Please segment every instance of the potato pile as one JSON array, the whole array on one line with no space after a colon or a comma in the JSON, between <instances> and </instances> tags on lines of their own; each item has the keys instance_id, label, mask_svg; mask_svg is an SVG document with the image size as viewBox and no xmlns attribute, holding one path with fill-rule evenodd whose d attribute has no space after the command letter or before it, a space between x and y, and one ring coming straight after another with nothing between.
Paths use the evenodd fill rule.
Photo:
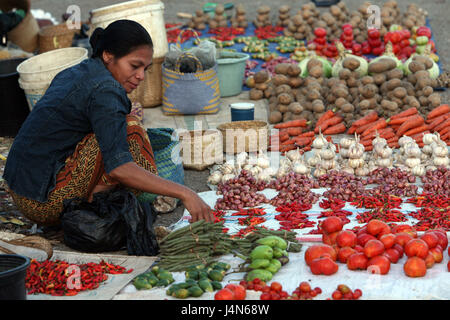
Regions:
<instances>
[{"instance_id":1,"label":"potato pile","mask_svg":"<svg viewBox=\"0 0 450 320\"><path fill-rule=\"evenodd\" d=\"M201 9L197 9L195 14L188 23L188 27L191 28L198 30L202 30L206 29L206 24L208 20L209 16Z\"/></svg>"},{"instance_id":2,"label":"potato pile","mask_svg":"<svg viewBox=\"0 0 450 320\"><path fill-rule=\"evenodd\" d=\"M277 26L287 27L290 21L290 7L287 5L283 5L279 7L279 12L278 19L276 23Z\"/></svg>"},{"instance_id":3,"label":"potato pile","mask_svg":"<svg viewBox=\"0 0 450 320\"><path fill-rule=\"evenodd\" d=\"M248 26L248 20L246 16L246 11L243 5L241 4L237 4L236 6L235 15L230 20L231 23L231 27L236 28L247 28Z\"/></svg>"},{"instance_id":4,"label":"potato pile","mask_svg":"<svg viewBox=\"0 0 450 320\"><path fill-rule=\"evenodd\" d=\"M412 31L414 27L418 26L422 26L426 25L426 18L428 14L428 12L419 7L415 4L409 4L401 20L400 24L404 27L405 27L411 31Z\"/></svg>"},{"instance_id":5,"label":"potato pile","mask_svg":"<svg viewBox=\"0 0 450 320\"><path fill-rule=\"evenodd\" d=\"M253 22L256 28L264 27L270 25L272 25L270 14L271 9L269 6L265 5L258 7L256 19Z\"/></svg>"},{"instance_id":6,"label":"potato pile","mask_svg":"<svg viewBox=\"0 0 450 320\"><path fill-rule=\"evenodd\" d=\"M251 88L249 95L250 100L259 100L265 98L270 98L273 92L273 88L269 86L270 80L270 75L266 70L262 70L247 78L246 82L247 86Z\"/></svg>"},{"instance_id":7,"label":"potato pile","mask_svg":"<svg viewBox=\"0 0 450 320\"><path fill-rule=\"evenodd\" d=\"M210 28L213 29L220 27L227 27L228 25L227 18L225 14L225 9L223 4L217 4L215 11L214 16L209 18L208 23Z\"/></svg>"}]
</instances>

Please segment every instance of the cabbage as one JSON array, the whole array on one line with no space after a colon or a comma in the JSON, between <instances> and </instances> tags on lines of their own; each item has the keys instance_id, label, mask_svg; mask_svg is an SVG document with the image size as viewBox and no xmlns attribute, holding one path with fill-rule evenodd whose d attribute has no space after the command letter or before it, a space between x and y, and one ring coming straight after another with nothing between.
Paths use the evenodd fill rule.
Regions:
<instances>
[{"instance_id":1,"label":"cabbage","mask_svg":"<svg viewBox=\"0 0 450 320\"><path fill-rule=\"evenodd\" d=\"M339 56L337 60L334 64L332 68L332 76L334 77L338 77L340 72L343 68L342 64L344 59L348 57L352 57L360 61L360 65L355 71L359 73L361 78L362 77L366 75L367 75L368 69L368 63L366 59L362 57L347 52L341 42L336 42L336 46L338 50Z\"/></svg>"},{"instance_id":2,"label":"cabbage","mask_svg":"<svg viewBox=\"0 0 450 320\"><path fill-rule=\"evenodd\" d=\"M301 72L300 77L305 78L309 75L308 73L307 66L308 62L312 59L316 59L322 62L323 72L324 76L328 78L331 76L332 66L331 62L325 58L317 55L315 53L308 56L301 61L300 61L298 65L301 69Z\"/></svg>"},{"instance_id":3,"label":"cabbage","mask_svg":"<svg viewBox=\"0 0 450 320\"><path fill-rule=\"evenodd\" d=\"M411 57L407 59L403 65L404 71L406 75L412 74L408 67L410 62L413 60L414 56L416 56L421 55L430 58L433 63L433 65L430 69L426 70L429 72L430 76L431 79L435 79L439 76L440 72L439 67L432 57L431 56L431 47L432 46L428 45L427 46L424 53L422 54L415 53L410 56Z\"/></svg>"}]
</instances>

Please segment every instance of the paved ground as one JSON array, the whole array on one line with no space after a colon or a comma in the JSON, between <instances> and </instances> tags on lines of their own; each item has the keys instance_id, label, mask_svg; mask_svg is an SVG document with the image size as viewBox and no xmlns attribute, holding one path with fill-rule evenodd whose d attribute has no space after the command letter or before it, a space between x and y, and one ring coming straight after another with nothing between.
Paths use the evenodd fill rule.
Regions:
<instances>
[{"instance_id":1,"label":"paved ground","mask_svg":"<svg viewBox=\"0 0 450 320\"><path fill-rule=\"evenodd\" d=\"M433 31L442 65L445 69L449 69L450 61L450 38L448 35L448 18L450 15L450 6L447 0L422 0L412 1L398 0L399 7L403 13L409 3L415 3L420 7L428 11L428 15L431 27ZM121 0L31 0L32 9L42 9L52 14L57 20L61 20L62 13L65 13L69 5L78 5L81 11L81 20L86 22L89 18L89 12L94 9L122 2ZM163 2L165 7L164 18L166 23L180 22L186 21L176 17L178 12L183 12L192 13L201 8L206 1L194 0L167 0ZM305 3L310 1L279 0L275 2L272 0L241 1L247 11L247 16L250 22L255 18L257 8L261 5L269 5L272 9L272 14L275 20L279 6L286 4L291 7L291 12L295 12ZM208 173L207 171L201 172L187 170L185 173L185 184L198 192L209 190L205 183ZM157 225L169 225L174 222L178 221L183 211L183 207L179 206L172 214L161 215L157 221ZM345 0L347 7L351 10L355 10L365 1L361 0ZM448 89L446 92L441 93L444 102L448 102L450 94ZM385 1L371 1L372 4L377 4L382 5ZM230 1L219 0L218 3L225 3ZM327 7L322 10L328 10Z\"/></svg>"}]
</instances>

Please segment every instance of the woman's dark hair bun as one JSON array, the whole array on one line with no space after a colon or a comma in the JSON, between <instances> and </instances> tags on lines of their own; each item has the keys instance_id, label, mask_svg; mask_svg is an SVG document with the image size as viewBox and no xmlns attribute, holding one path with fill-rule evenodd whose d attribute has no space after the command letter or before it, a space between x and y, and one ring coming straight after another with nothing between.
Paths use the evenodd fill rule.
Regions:
<instances>
[{"instance_id":1,"label":"woman's dark hair bun","mask_svg":"<svg viewBox=\"0 0 450 320\"><path fill-rule=\"evenodd\" d=\"M135 21L123 19L115 21L107 26L105 29L99 27L94 30L89 40L92 48L92 58L100 57L101 58L104 51L111 53L117 58L120 58L128 54L135 49L143 45L146 45L153 48L153 43L150 35L142 25Z\"/></svg>"}]
</instances>

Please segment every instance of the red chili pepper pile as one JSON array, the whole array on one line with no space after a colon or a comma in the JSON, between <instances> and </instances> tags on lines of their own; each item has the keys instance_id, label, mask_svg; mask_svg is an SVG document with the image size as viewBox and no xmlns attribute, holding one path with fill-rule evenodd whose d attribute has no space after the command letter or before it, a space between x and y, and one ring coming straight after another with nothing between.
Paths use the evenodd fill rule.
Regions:
<instances>
[{"instance_id":1,"label":"red chili pepper pile","mask_svg":"<svg viewBox=\"0 0 450 320\"><path fill-rule=\"evenodd\" d=\"M330 198L328 199L324 199L319 203L319 207L323 209L339 210L343 208L344 207L346 202L343 200L335 198Z\"/></svg>"},{"instance_id":2,"label":"red chili pepper pile","mask_svg":"<svg viewBox=\"0 0 450 320\"><path fill-rule=\"evenodd\" d=\"M406 200L409 203L413 203L416 207L420 207L422 208L418 211L408 214L419 221L414 227L419 231L424 231L437 228L442 228L449 232L450 228L450 197L440 194L424 193L420 195Z\"/></svg>"},{"instance_id":3,"label":"red chili pepper pile","mask_svg":"<svg viewBox=\"0 0 450 320\"><path fill-rule=\"evenodd\" d=\"M403 222L408 220L404 214L400 210L383 207L379 207L362 213L359 213L356 217L359 223L367 223L373 219L377 219L386 222Z\"/></svg>"},{"instance_id":4,"label":"red chili pepper pile","mask_svg":"<svg viewBox=\"0 0 450 320\"><path fill-rule=\"evenodd\" d=\"M174 29L166 32L168 43L176 43L179 35L183 30L179 28L178 29ZM183 43L193 37L194 37L194 34L192 30L187 30L185 31L184 31L180 40L180 43ZM169 29L180 25L182 24L166 24L166 29ZM200 37L202 33L200 31L196 31L199 37Z\"/></svg>"},{"instance_id":5,"label":"red chili pepper pile","mask_svg":"<svg viewBox=\"0 0 450 320\"><path fill-rule=\"evenodd\" d=\"M402 203L402 199L394 195L387 194L373 193L374 194L360 195L350 204L358 208L369 208L367 209L384 207L390 209L396 208L400 208Z\"/></svg>"},{"instance_id":6,"label":"red chili pepper pile","mask_svg":"<svg viewBox=\"0 0 450 320\"><path fill-rule=\"evenodd\" d=\"M284 230L301 229L305 228L312 227L317 223L313 221L309 221L309 216L301 211L306 211L312 208L312 205L310 204L296 202L292 202L292 203L280 206L276 208L276 211L281 213L275 216L275 220L279 220L279 224L281 225L280 230Z\"/></svg>"},{"instance_id":7,"label":"red chili pepper pile","mask_svg":"<svg viewBox=\"0 0 450 320\"><path fill-rule=\"evenodd\" d=\"M229 41L234 39L237 35L241 35L245 34L245 29L243 28L223 27L220 27L218 28L211 29L207 32L214 35L215 33L214 39L221 41Z\"/></svg>"},{"instance_id":8,"label":"red chili pepper pile","mask_svg":"<svg viewBox=\"0 0 450 320\"><path fill-rule=\"evenodd\" d=\"M424 193L422 194L417 196L406 200L407 203L411 203L415 205L417 207L434 207L443 209L447 209L450 208L450 197L440 194Z\"/></svg>"},{"instance_id":9,"label":"red chili pepper pile","mask_svg":"<svg viewBox=\"0 0 450 320\"><path fill-rule=\"evenodd\" d=\"M257 28L256 28L254 32L256 36L260 39L266 39L273 38L279 36L279 32L283 31L284 28L279 26L275 26L269 25L268 26Z\"/></svg>"},{"instance_id":10,"label":"red chili pepper pile","mask_svg":"<svg viewBox=\"0 0 450 320\"><path fill-rule=\"evenodd\" d=\"M72 296L77 294L81 291L97 289L100 284L108 279L108 274L116 274L131 273L133 269L126 270L126 268L103 261L99 263L73 264L60 260L51 261L47 260L39 262L34 259L30 261L30 265L27 270L26 279L26 287L28 290L28 294L36 294L40 293L49 294L55 296ZM73 277L77 277L77 267L79 271L79 288L69 288L67 285ZM69 266L76 267L69 273Z\"/></svg>"}]
</instances>

